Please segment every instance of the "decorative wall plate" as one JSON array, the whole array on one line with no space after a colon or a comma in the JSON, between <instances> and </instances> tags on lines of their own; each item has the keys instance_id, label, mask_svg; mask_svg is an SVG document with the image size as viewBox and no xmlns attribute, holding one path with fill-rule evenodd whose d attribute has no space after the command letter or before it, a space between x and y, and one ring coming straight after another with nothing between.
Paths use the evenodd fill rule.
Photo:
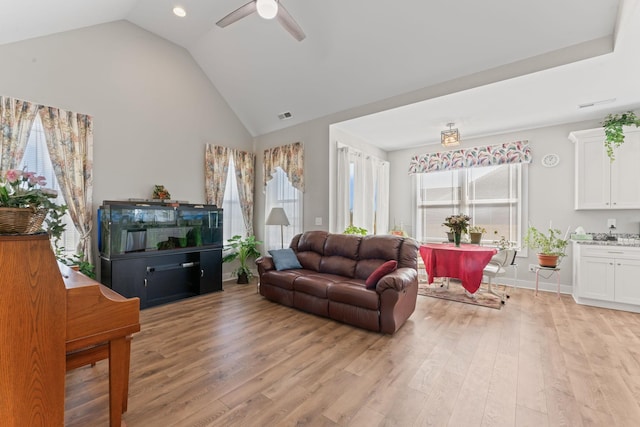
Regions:
<instances>
[{"instance_id":1,"label":"decorative wall plate","mask_svg":"<svg viewBox=\"0 0 640 427\"><path fill-rule=\"evenodd\" d=\"M548 167L554 167L559 164L560 159L558 155L556 154L547 154L542 158L541 162L543 166Z\"/></svg>"}]
</instances>

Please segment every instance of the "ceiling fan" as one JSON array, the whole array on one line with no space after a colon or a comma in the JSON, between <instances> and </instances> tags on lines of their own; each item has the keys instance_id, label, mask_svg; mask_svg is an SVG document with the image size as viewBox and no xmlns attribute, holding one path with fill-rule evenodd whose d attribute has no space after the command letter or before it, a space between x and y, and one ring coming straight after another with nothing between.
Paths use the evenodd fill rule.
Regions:
<instances>
[{"instance_id":1,"label":"ceiling fan","mask_svg":"<svg viewBox=\"0 0 640 427\"><path fill-rule=\"evenodd\" d=\"M298 41L302 41L306 36L302 29L284 7L278 0L252 0L227 15L216 23L219 27L223 28L239 20L256 12L264 19L272 19L275 17L280 24Z\"/></svg>"}]
</instances>

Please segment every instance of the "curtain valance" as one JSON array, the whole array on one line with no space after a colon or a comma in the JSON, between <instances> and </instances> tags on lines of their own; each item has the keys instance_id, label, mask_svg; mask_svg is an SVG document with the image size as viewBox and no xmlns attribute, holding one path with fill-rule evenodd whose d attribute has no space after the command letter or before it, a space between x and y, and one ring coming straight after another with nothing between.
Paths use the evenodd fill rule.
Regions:
<instances>
[{"instance_id":1,"label":"curtain valance","mask_svg":"<svg viewBox=\"0 0 640 427\"><path fill-rule=\"evenodd\" d=\"M414 174L450 170L463 168L489 166L505 164L522 163L531 163L531 150L527 141L516 141L498 145L479 147L419 155L413 156L410 162L409 169L409 174Z\"/></svg>"},{"instance_id":2,"label":"curtain valance","mask_svg":"<svg viewBox=\"0 0 640 427\"><path fill-rule=\"evenodd\" d=\"M265 189L268 182L273 178L272 174L276 172L276 168L279 167L285 172L292 186L304 193L304 149L302 143L298 142L292 144L275 147L264 151L264 185Z\"/></svg>"}]
</instances>

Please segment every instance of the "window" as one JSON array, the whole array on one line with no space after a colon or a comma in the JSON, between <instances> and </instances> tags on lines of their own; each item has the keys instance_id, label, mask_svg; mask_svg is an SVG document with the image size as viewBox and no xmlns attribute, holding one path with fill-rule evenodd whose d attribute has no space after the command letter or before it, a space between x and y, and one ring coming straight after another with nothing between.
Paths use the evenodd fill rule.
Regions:
<instances>
[{"instance_id":1,"label":"window","mask_svg":"<svg viewBox=\"0 0 640 427\"><path fill-rule=\"evenodd\" d=\"M23 158L18 168L34 172L45 177L47 182L47 187L55 190L59 193L55 202L61 205L66 203L54 172L46 143L44 130L39 115L36 115L25 150ZM64 250L65 254L71 255L76 253L76 249L80 240L80 235L73 223L68 213L63 216L63 223L66 224L66 229L62 236L59 244Z\"/></svg>"},{"instance_id":2,"label":"window","mask_svg":"<svg viewBox=\"0 0 640 427\"><path fill-rule=\"evenodd\" d=\"M302 232L303 226L302 192L292 186L285 172L278 166L272 180L268 181L266 188L265 218L267 218L270 212L273 207L283 207L290 224L289 226L282 227L283 232L282 243L281 242L281 227L272 225L265 225L265 239L264 243L267 250L281 248L281 244L286 248L295 235Z\"/></svg>"},{"instance_id":3,"label":"window","mask_svg":"<svg viewBox=\"0 0 640 427\"><path fill-rule=\"evenodd\" d=\"M241 209L236 177L234 161L231 155L229 159L228 174L225 189L222 208L224 213L223 224L223 234L225 241L236 235L246 236L246 228Z\"/></svg>"},{"instance_id":4,"label":"window","mask_svg":"<svg viewBox=\"0 0 640 427\"><path fill-rule=\"evenodd\" d=\"M446 231L442 224L444 218L452 214L465 213L472 217L472 225L484 227L487 231L483 237L487 241L495 240L503 236L521 246L523 217L523 184L526 165L519 164L492 166L420 174L416 175L417 192L416 197L416 238L421 241L442 240Z\"/></svg>"},{"instance_id":5,"label":"window","mask_svg":"<svg viewBox=\"0 0 640 427\"><path fill-rule=\"evenodd\" d=\"M388 198L389 166L388 162L379 160L372 156L339 144L337 154L336 231L341 232L348 226L364 227L370 234L385 234L388 230L388 221L389 213Z\"/></svg>"}]
</instances>

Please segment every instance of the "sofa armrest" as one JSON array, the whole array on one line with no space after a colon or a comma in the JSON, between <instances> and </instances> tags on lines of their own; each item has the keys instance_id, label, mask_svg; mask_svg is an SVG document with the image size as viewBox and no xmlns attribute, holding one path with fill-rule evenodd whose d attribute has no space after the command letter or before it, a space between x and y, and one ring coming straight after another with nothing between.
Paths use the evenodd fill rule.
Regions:
<instances>
[{"instance_id":1,"label":"sofa armrest","mask_svg":"<svg viewBox=\"0 0 640 427\"><path fill-rule=\"evenodd\" d=\"M273 258L269 256L262 256L257 259L256 260L255 262L257 266L259 275L260 276L266 272L271 270L275 270L275 266L273 262Z\"/></svg>"},{"instance_id":2,"label":"sofa armrest","mask_svg":"<svg viewBox=\"0 0 640 427\"><path fill-rule=\"evenodd\" d=\"M416 269L404 267L405 268L399 268L393 272L382 277L378 282L376 286L376 292L381 293L387 289L392 289L399 292L403 290L412 283L417 283L418 276Z\"/></svg>"}]
</instances>

